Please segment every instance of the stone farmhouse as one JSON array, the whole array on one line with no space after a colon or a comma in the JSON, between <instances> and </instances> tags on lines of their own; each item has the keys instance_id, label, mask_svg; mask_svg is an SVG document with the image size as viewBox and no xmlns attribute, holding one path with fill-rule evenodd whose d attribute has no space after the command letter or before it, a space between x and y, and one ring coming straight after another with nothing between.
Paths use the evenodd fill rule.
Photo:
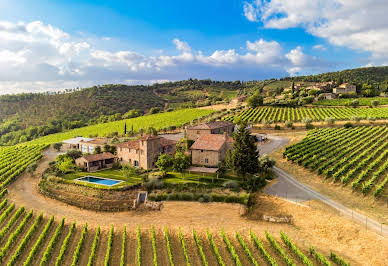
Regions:
<instances>
[{"instance_id":1,"label":"stone farmhouse","mask_svg":"<svg viewBox=\"0 0 388 266\"><path fill-rule=\"evenodd\" d=\"M348 83L344 83L342 84L336 88L333 89L333 93L337 94L341 94L356 93L356 86Z\"/></svg>"},{"instance_id":2,"label":"stone farmhouse","mask_svg":"<svg viewBox=\"0 0 388 266\"><path fill-rule=\"evenodd\" d=\"M226 133L228 136L232 136L235 126L232 122L226 121L216 121L214 122L206 123L198 125L192 126L188 126L185 128L186 132L186 136L188 140L192 140L194 141L198 139L201 135L218 134L222 134Z\"/></svg>"},{"instance_id":3,"label":"stone farmhouse","mask_svg":"<svg viewBox=\"0 0 388 266\"><path fill-rule=\"evenodd\" d=\"M76 160L75 162L77 166L89 172L94 172L103 169L112 168L113 165L115 161L115 157L113 154L106 152L99 154L94 154L86 155L77 159Z\"/></svg>"},{"instance_id":4,"label":"stone farmhouse","mask_svg":"<svg viewBox=\"0 0 388 266\"><path fill-rule=\"evenodd\" d=\"M176 151L176 141L167 139L159 136L142 136L141 138L122 143L116 145L117 149L117 157L119 162L132 165L136 167L140 167L144 169L151 169L155 168L155 164L160 154L168 154L173 156Z\"/></svg>"},{"instance_id":5,"label":"stone farmhouse","mask_svg":"<svg viewBox=\"0 0 388 266\"><path fill-rule=\"evenodd\" d=\"M192 164L195 165L215 167L222 161L225 160L226 156L228 150L232 149L233 139L226 132L223 134L201 134L190 148L192 160Z\"/></svg>"}]
</instances>

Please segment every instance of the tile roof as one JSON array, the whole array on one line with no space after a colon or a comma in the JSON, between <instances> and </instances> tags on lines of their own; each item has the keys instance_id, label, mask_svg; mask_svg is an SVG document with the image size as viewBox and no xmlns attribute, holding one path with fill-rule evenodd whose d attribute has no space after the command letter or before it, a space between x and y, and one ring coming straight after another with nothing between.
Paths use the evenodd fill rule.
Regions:
<instances>
[{"instance_id":1,"label":"tile roof","mask_svg":"<svg viewBox=\"0 0 388 266\"><path fill-rule=\"evenodd\" d=\"M233 126L234 124L232 122L228 121L216 121L214 122L206 123L193 126L189 126L188 129L192 129L196 130L201 129L213 129L222 128L228 126Z\"/></svg>"},{"instance_id":2,"label":"tile roof","mask_svg":"<svg viewBox=\"0 0 388 266\"><path fill-rule=\"evenodd\" d=\"M117 144L116 146L122 148L136 149L136 150L140 148L140 141L146 141L159 139L162 147L173 145L175 145L179 142L172 140L171 140L158 136L143 136L139 138L134 140L131 140L127 142Z\"/></svg>"},{"instance_id":3,"label":"tile roof","mask_svg":"<svg viewBox=\"0 0 388 266\"><path fill-rule=\"evenodd\" d=\"M110 159L114 159L115 156L111 153L107 152L105 152L100 154L96 154L86 155L81 158L84 158L86 161L91 162L102 160Z\"/></svg>"},{"instance_id":4,"label":"tile roof","mask_svg":"<svg viewBox=\"0 0 388 266\"><path fill-rule=\"evenodd\" d=\"M221 134L206 134L204 135L200 135L199 137L190 148L192 150L202 150L219 151L223 146L226 142L230 142L231 138L229 137L225 138L225 135Z\"/></svg>"}]
</instances>

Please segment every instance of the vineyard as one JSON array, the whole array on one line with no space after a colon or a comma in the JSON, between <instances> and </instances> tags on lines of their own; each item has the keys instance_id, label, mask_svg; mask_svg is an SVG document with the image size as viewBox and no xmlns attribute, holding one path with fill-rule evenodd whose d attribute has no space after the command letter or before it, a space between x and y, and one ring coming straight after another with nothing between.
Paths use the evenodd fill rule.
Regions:
<instances>
[{"instance_id":1,"label":"vineyard","mask_svg":"<svg viewBox=\"0 0 388 266\"><path fill-rule=\"evenodd\" d=\"M266 121L281 122L289 121L298 122L302 121L305 119L310 119L313 121L323 121L327 118L332 118L336 120L350 120L355 117L358 117L362 119L388 119L388 108L319 108L321 107L309 108L305 107L301 108L292 108L270 107L259 107L257 108L248 108L237 114L225 117L223 120L232 121L236 118L249 122L256 123L262 123Z\"/></svg>"},{"instance_id":2,"label":"vineyard","mask_svg":"<svg viewBox=\"0 0 388 266\"><path fill-rule=\"evenodd\" d=\"M340 182L344 185L350 186L353 190L360 191L365 195L369 194L373 194L375 198L387 195L388 179L388 127L384 126L360 126L348 129L344 128L335 128L317 129L309 131L307 137L297 144L287 147L283 156L289 160L310 169L327 178L331 178L335 182Z\"/></svg>"},{"instance_id":3,"label":"vineyard","mask_svg":"<svg viewBox=\"0 0 388 266\"><path fill-rule=\"evenodd\" d=\"M48 135L28 142L30 144L49 144L57 142L77 136L82 136L86 137L91 136L106 136L115 132L122 135L124 131L124 125L127 124L127 131L133 130L137 132L141 129L145 130L149 127L153 127L158 130L167 129L173 127L179 127L192 121L212 114L215 111L204 109L183 109L177 111L161 113L152 115L147 115L135 118L94 125L75 129L65 132Z\"/></svg>"},{"instance_id":4,"label":"vineyard","mask_svg":"<svg viewBox=\"0 0 388 266\"><path fill-rule=\"evenodd\" d=\"M6 193L2 193L2 200L6 203L1 205L0 235L0 261L2 265L134 265L259 265L317 265L323 261L327 266L334 262L340 261L345 265L349 265L344 259L329 250L318 251L312 246L300 246L295 242L283 231L272 234L268 232L243 232L227 233L223 230L202 232L198 231L185 232L153 227L145 229L140 227L131 231L126 228L89 228L87 224L69 223L63 219L59 220L41 214L36 214L31 211L27 212L23 207L16 208L13 204L8 204L5 198Z\"/></svg>"},{"instance_id":5,"label":"vineyard","mask_svg":"<svg viewBox=\"0 0 388 266\"><path fill-rule=\"evenodd\" d=\"M41 152L46 146L44 145L19 145L15 146L5 147L0 147L0 189L4 188L22 173L23 173L28 166L42 157Z\"/></svg>"}]
</instances>

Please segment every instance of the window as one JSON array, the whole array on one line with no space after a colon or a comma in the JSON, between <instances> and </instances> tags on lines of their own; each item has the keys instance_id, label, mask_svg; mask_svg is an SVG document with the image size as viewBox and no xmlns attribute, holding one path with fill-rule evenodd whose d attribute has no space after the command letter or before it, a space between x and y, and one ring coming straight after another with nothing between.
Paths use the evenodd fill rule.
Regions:
<instances>
[{"instance_id":1,"label":"window","mask_svg":"<svg viewBox=\"0 0 388 266\"><path fill-rule=\"evenodd\" d=\"M210 162L209 161L206 157L205 159L205 162L206 164Z\"/></svg>"},{"instance_id":2,"label":"window","mask_svg":"<svg viewBox=\"0 0 388 266\"><path fill-rule=\"evenodd\" d=\"M139 162L135 160L134 162L134 166L137 167L139 166Z\"/></svg>"},{"instance_id":3,"label":"window","mask_svg":"<svg viewBox=\"0 0 388 266\"><path fill-rule=\"evenodd\" d=\"M203 152L203 150L200 151Z\"/></svg>"},{"instance_id":4,"label":"window","mask_svg":"<svg viewBox=\"0 0 388 266\"><path fill-rule=\"evenodd\" d=\"M196 133L196 134L200 134L200 133L199 129Z\"/></svg>"}]
</instances>

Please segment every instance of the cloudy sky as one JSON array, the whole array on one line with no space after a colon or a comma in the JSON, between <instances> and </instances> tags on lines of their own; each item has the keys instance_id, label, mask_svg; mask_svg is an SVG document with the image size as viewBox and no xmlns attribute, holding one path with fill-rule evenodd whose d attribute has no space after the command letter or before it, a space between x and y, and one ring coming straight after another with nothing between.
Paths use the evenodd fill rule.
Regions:
<instances>
[{"instance_id":1,"label":"cloudy sky","mask_svg":"<svg viewBox=\"0 0 388 266\"><path fill-rule=\"evenodd\" d=\"M385 0L249 0L197 0L193 1L165 0L132 1L70 0L44 1L0 0L0 94L56 90L110 83L145 84L170 80L180 80L190 78L225 80L257 80L304 74L310 74L356 67L388 64L388 6Z\"/></svg>"}]
</instances>

